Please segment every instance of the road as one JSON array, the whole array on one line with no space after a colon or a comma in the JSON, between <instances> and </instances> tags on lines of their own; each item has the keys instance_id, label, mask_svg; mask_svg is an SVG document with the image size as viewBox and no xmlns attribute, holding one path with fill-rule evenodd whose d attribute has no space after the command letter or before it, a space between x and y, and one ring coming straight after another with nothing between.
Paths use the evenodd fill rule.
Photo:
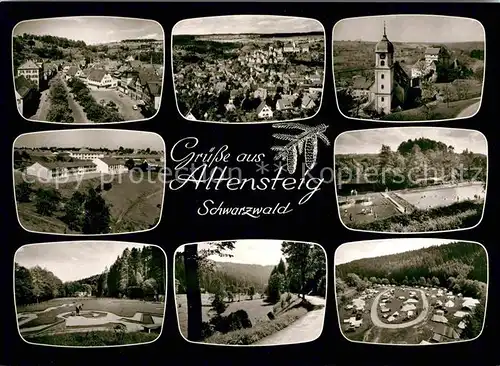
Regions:
<instances>
[{"instance_id":1,"label":"road","mask_svg":"<svg viewBox=\"0 0 500 366\"><path fill-rule=\"evenodd\" d=\"M387 324L382 322L379 317L377 308L379 303L380 297L387 292L391 290L389 288L388 290L381 292L374 298L371 309L371 320L374 326L382 328L391 329L400 329L413 326L421 322L425 319L427 315L429 310L429 306L427 298L425 294L422 290L417 290L420 291L423 304L423 308L422 312L418 316L418 317L411 321L400 324Z\"/></svg>"},{"instance_id":2,"label":"road","mask_svg":"<svg viewBox=\"0 0 500 366\"><path fill-rule=\"evenodd\" d=\"M82 106L75 100L70 92L69 88L64 80L61 78L62 83L68 93L68 102L70 107L72 111L72 115L74 120L74 123L92 123L87 118Z\"/></svg>"},{"instance_id":3,"label":"road","mask_svg":"<svg viewBox=\"0 0 500 366\"><path fill-rule=\"evenodd\" d=\"M478 101L462 110L456 117L457 118L464 118L471 117L475 114L476 114L479 109L480 105L480 97Z\"/></svg>"},{"instance_id":4,"label":"road","mask_svg":"<svg viewBox=\"0 0 500 366\"><path fill-rule=\"evenodd\" d=\"M318 310L314 310L309 312L287 327L282 330L277 332L254 343L251 345L277 345L299 343L311 341L319 337L321 334L323 327L325 315L325 307ZM326 305L326 299L310 296L306 296L306 300L315 305Z\"/></svg>"},{"instance_id":5,"label":"road","mask_svg":"<svg viewBox=\"0 0 500 366\"><path fill-rule=\"evenodd\" d=\"M50 89L45 89L47 90L42 91L38 108L35 115L30 118L31 119L39 121L47 121L47 116L50 109L50 105L49 92Z\"/></svg>"},{"instance_id":6,"label":"road","mask_svg":"<svg viewBox=\"0 0 500 366\"><path fill-rule=\"evenodd\" d=\"M120 93L122 97L119 96L119 92L117 90L109 89L91 89L91 94L98 103L103 99L107 102L112 101L118 106L118 111L126 121L143 120L144 116L140 112L139 110L134 110L133 106L137 104L138 101L134 101L127 95Z\"/></svg>"}]
</instances>

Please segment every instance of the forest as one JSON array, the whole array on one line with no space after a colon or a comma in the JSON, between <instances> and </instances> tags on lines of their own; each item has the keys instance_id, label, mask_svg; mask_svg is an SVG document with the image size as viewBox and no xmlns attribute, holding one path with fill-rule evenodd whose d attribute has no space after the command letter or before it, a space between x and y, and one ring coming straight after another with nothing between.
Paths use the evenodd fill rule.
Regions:
<instances>
[{"instance_id":1,"label":"forest","mask_svg":"<svg viewBox=\"0 0 500 366\"><path fill-rule=\"evenodd\" d=\"M208 258L211 256L232 257L231 251L236 244L232 241L207 243L209 249L199 249L197 244L184 245L184 252L177 252L175 262L175 278L180 293L186 293L188 305L188 339L192 341L199 341L213 334L213 329L224 333L231 330L235 327L235 317L249 318L243 309L230 314L226 317L222 316L227 307L227 302L232 302L240 292L252 296L261 291L261 295L266 297L266 302L276 303L285 292L297 293L304 298L306 293L325 296L326 292L326 260L323 249L317 245L313 245L305 243L283 242L281 249L284 258L275 266L240 265L216 262ZM202 311L201 294L202 290L211 293L211 306L216 315L209 324L202 321Z\"/></svg>"},{"instance_id":2,"label":"forest","mask_svg":"<svg viewBox=\"0 0 500 366\"><path fill-rule=\"evenodd\" d=\"M92 295L90 296L141 299L153 299L165 294L166 284L166 267L165 256L162 250L157 247L145 246L141 249L135 248L126 248L111 266L99 274L75 281L63 282L49 270L38 266L28 269L15 262L15 297L17 305L26 305L58 298L78 296L80 292Z\"/></svg>"},{"instance_id":3,"label":"forest","mask_svg":"<svg viewBox=\"0 0 500 366\"><path fill-rule=\"evenodd\" d=\"M479 181L486 182L487 170L487 157L482 154L475 153L467 149L461 152L456 152L454 147L441 142L426 138L418 138L402 142L394 152L389 146L382 144L379 154L339 154L335 156L335 162L338 181L346 182L367 179L376 184L380 190L384 190L386 187L393 190L398 189L412 188L420 185L419 179L439 178L445 181Z\"/></svg>"},{"instance_id":4,"label":"forest","mask_svg":"<svg viewBox=\"0 0 500 366\"><path fill-rule=\"evenodd\" d=\"M390 255L371 258L366 258L335 266L337 293L342 293L348 287L354 287L358 290L362 290L373 284L382 284L430 286L436 286L445 287L467 296L484 299L487 291L488 273L488 264L486 252L481 245L469 242L457 242L449 244L436 246Z\"/></svg>"}]
</instances>

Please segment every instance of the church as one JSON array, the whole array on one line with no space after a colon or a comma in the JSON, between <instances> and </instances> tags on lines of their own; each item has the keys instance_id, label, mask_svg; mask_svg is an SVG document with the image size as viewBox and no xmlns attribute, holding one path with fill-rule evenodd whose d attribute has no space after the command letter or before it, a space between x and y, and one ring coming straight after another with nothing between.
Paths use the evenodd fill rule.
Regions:
<instances>
[{"instance_id":1,"label":"church","mask_svg":"<svg viewBox=\"0 0 500 366\"><path fill-rule=\"evenodd\" d=\"M385 115L389 114L398 107L402 108L406 101L411 84L411 79L399 64L394 58L394 46L387 37L385 24L381 40L376 44L375 49L374 81L368 81L363 77L356 77L353 82L353 96L358 97L368 96L368 102L365 109L374 111L378 114Z\"/></svg>"}]
</instances>

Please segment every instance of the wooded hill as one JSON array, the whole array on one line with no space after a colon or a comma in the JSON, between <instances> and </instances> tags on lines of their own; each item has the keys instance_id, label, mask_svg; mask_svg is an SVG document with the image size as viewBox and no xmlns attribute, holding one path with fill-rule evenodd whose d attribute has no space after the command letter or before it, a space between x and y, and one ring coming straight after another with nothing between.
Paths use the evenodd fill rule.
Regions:
<instances>
[{"instance_id":1,"label":"wooded hill","mask_svg":"<svg viewBox=\"0 0 500 366\"><path fill-rule=\"evenodd\" d=\"M379 154L340 154L335 156L336 171L340 173L344 182L348 179L354 181L365 178L380 178L380 188L398 189L409 188L416 184L409 179L400 179L403 177L416 179L423 178L440 178L446 180L460 179L469 180L486 181L487 167L487 159L485 155L466 150L458 153L453 146L449 146L442 142L426 138L404 140L394 152L389 146L382 144ZM370 177L365 176L370 171Z\"/></svg>"},{"instance_id":2,"label":"wooded hill","mask_svg":"<svg viewBox=\"0 0 500 366\"><path fill-rule=\"evenodd\" d=\"M94 275L77 281L63 282L50 271L38 266L28 269L15 263L15 286L16 304L21 305L45 301L55 298L77 296L77 292L84 292L93 296L108 297L150 298L160 294L165 294L166 278L165 256L159 247L146 246L141 249L135 248L126 248L123 252L110 267L105 269L103 273Z\"/></svg>"},{"instance_id":3,"label":"wooded hill","mask_svg":"<svg viewBox=\"0 0 500 366\"><path fill-rule=\"evenodd\" d=\"M254 264L249 264L217 261L213 265L209 270L204 267L200 268L200 287L208 292L212 292L214 286L218 286L219 280L227 287L238 289L243 292L250 287L254 288L256 292L262 293L265 289L269 277L274 266L266 266ZM186 288L183 255L178 252L175 257L175 277L178 282L178 293L185 293Z\"/></svg>"},{"instance_id":4,"label":"wooded hill","mask_svg":"<svg viewBox=\"0 0 500 366\"><path fill-rule=\"evenodd\" d=\"M406 285L441 286L451 288L470 296L484 294L488 277L488 266L486 253L482 246L468 242L457 242L449 244L429 247L417 250L372 258L366 258L335 266L336 278L356 287L359 283L353 280L353 273L361 280L374 283Z\"/></svg>"}]
</instances>

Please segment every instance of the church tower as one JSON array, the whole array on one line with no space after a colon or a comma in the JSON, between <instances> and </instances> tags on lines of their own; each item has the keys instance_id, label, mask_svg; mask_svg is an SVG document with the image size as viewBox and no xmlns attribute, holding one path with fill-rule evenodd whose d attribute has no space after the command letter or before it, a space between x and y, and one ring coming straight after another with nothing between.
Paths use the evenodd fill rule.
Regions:
<instances>
[{"instance_id":1,"label":"church tower","mask_svg":"<svg viewBox=\"0 0 500 366\"><path fill-rule=\"evenodd\" d=\"M375 85L374 100L375 110L380 113L384 113L385 115L390 114L394 82L394 46L388 39L386 33L386 26L384 21L384 30L382 38L377 44L375 48L375 69L374 67Z\"/></svg>"}]
</instances>

